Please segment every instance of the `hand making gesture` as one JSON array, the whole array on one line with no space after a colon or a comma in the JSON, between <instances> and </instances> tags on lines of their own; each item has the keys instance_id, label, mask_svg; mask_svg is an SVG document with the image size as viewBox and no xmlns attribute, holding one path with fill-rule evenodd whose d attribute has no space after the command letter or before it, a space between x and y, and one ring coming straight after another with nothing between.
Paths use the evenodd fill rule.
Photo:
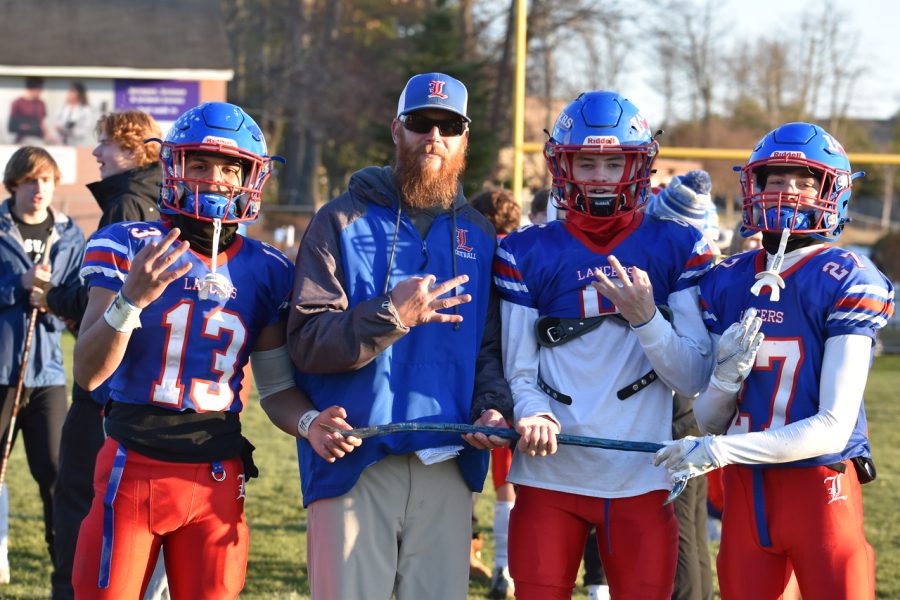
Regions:
<instances>
[{"instance_id":1,"label":"hand making gesture","mask_svg":"<svg viewBox=\"0 0 900 600\"><path fill-rule=\"evenodd\" d=\"M394 287L389 296L403 325L409 328L426 323L455 323L463 321L463 316L456 314L445 314L436 311L452 308L458 305L470 302L472 298L470 294L440 298L454 288L465 283L469 280L468 275L461 275L435 286L436 277L430 274L423 277L412 277L400 282Z\"/></svg>"},{"instance_id":2,"label":"hand making gesture","mask_svg":"<svg viewBox=\"0 0 900 600\"><path fill-rule=\"evenodd\" d=\"M171 282L185 275L193 267L189 261L174 270L169 270L176 262L189 248L189 242L182 242L169 251L178 238L180 232L179 228L174 228L159 242L153 242L141 249L135 256L128 274L122 288L122 293L135 307L144 308L157 299Z\"/></svg>"},{"instance_id":3,"label":"hand making gesture","mask_svg":"<svg viewBox=\"0 0 900 600\"><path fill-rule=\"evenodd\" d=\"M638 326L646 323L652 319L656 310L651 282L647 272L635 266L631 268L633 274L631 278L614 255L609 255L608 262L617 275L617 281L611 280L599 269L594 272L597 281L590 283L594 288L615 304L620 314L633 326Z\"/></svg>"}]
</instances>

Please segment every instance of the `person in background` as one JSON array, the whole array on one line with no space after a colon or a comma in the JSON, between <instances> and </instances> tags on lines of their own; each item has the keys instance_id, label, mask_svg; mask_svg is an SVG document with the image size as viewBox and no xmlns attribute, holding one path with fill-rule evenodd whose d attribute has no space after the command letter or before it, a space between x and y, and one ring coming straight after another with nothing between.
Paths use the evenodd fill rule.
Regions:
<instances>
[{"instance_id":1,"label":"person in background","mask_svg":"<svg viewBox=\"0 0 900 600\"><path fill-rule=\"evenodd\" d=\"M159 159L160 146L157 142L144 143L149 139L161 137L161 129L153 117L142 111L133 110L103 115L94 125L98 143L93 152L99 168L100 180L87 185L101 210L98 230L112 223L154 221L159 218L158 204L162 175ZM60 449L60 469L54 493L55 569L51 592L53 600L71 600L74 595L71 580L72 568L80 524L90 509L94 493L93 478L96 458L105 440L102 411L107 399L108 389L104 386L90 394L74 381L72 391L72 400L63 427ZM77 332L88 303L88 287L79 278L70 285L50 286L46 291L42 307L72 324ZM164 575L161 571L155 578L149 589L158 589L165 586Z\"/></svg>"},{"instance_id":2,"label":"person in background","mask_svg":"<svg viewBox=\"0 0 900 600\"><path fill-rule=\"evenodd\" d=\"M14 144L34 144L39 145L45 142L48 137L44 121L47 114L46 105L41 97L44 86L44 79L40 77L25 77L25 94L12 102L9 115L8 130L11 135Z\"/></svg>"},{"instance_id":3,"label":"person in background","mask_svg":"<svg viewBox=\"0 0 900 600\"><path fill-rule=\"evenodd\" d=\"M396 149L392 167L367 167L351 176L348 191L319 209L303 237L298 255L288 337L293 361L300 372L298 380L317 408L302 416L301 428L318 429L328 404L340 403L347 422L357 428L400 421L433 421L503 428L512 404L502 369L496 295L492 293L490 272L497 236L489 221L466 203L461 182L469 136L468 93L462 82L446 74L434 72L413 76L402 91L390 130ZM311 596L316 600L375 598L457 600L467 597L473 492L482 490L490 455L482 450L509 444L499 436L447 433L397 434L365 441L338 463L329 463L317 456L305 440L297 443L304 506L308 507L307 550Z\"/></svg>"},{"instance_id":4,"label":"person in background","mask_svg":"<svg viewBox=\"0 0 900 600\"><path fill-rule=\"evenodd\" d=\"M86 89L82 82L76 81L71 83L65 101L56 118L56 134L61 144L73 146L89 146L93 138L93 130L95 122L94 112L88 101Z\"/></svg>"},{"instance_id":5,"label":"person in background","mask_svg":"<svg viewBox=\"0 0 900 600\"><path fill-rule=\"evenodd\" d=\"M690 479L684 490L674 502L675 512L679 525L678 563L672 600L710 600L713 594L712 573L707 534L707 481L705 477ZM718 237L718 219L710 209L714 204L711 197L712 183L709 174L704 170L692 170L680 176L673 177L669 184L649 200L646 209L647 214L657 218L678 220L687 223L702 233L715 253L717 249L715 241ZM672 439L678 439L688 435L699 435L699 430L693 411L694 397L675 393L673 398Z\"/></svg>"},{"instance_id":6,"label":"person in background","mask_svg":"<svg viewBox=\"0 0 900 600\"><path fill-rule=\"evenodd\" d=\"M677 523L672 507L663 505L671 486L667 473L637 453L557 445L557 433L658 442L671 436L671 401L673 390L691 397L707 383L712 365L709 337L702 323L696 284L712 265L712 254L701 233L683 223L646 217L639 209L646 203L658 145L637 107L615 91L593 91L582 94L560 113L544 151L553 181L553 201L567 209L567 220L519 229L501 241L494 264L495 283L500 290L505 374L513 392L516 430L521 434L508 479L519 486L510 521L510 570L519 600L570 598L590 525L597 527L600 554L612 597L669 600L673 591L678 545Z\"/></svg>"},{"instance_id":7,"label":"person in background","mask_svg":"<svg viewBox=\"0 0 900 600\"><path fill-rule=\"evenodd\" d=\"M512 460L512 450L507 447L491 449L491 471L495 492L493 531L495 546L494 566L491 575L491 586L489 598L505 598L514 594L514 584L508 570L508 538L509 516L515 501L515 491L512 483L508 482L507 478ZM470 204L489 219L495 229L498 239L502 239L519 227L521 219L521 208L510 190L503 189L484 190L470 199ZM544 223L546 220L546 199L543 210ZM531 210L535 209L534 202Z\"/></svg>"},{"instance_id":8,"label":"person in background","mask_svg":"<svg viewBox=\"0 0 900 600\"><path fill-rule=\"evenodd\" d=\"M58 460L61 432L66 412L66 376L60 343L65 324L61 319L43 310L38 310L35 321L31 321L34 298L43 294L47 285L74 285L78 280L78 269L84 252L84 239L81 231L71 219L51 206L61 174L56 162L47 151L38 147L26 146L17 150L6 164L3 183L12 196L0 205L0 329L3 333L0 348L0 443L5 447L19 380L25 380L13 435L22 434L31 475L38 484L43 510L45 538L52 561L54 557L53 495L59 466ZM33 336L26 371L22 372L26 336L28 327L33 327Z\"/></svg>"},{"instance_id":9,"label":"person in background","mask_svg":"<svg viewBox=\"0 0 900 600\"><path fill-rule=\"evenodd\" d=\"M528 216L531 223L537 225L548 223L548 205L550 189L543 189L534 192L531 203Z\"/></svg>"},{"instance_id":10,"label":"person in background","mask_svg":"<svg viewBox=\"0 0 900 600\"><path fill-rule=\"evenodd\" d=\"M759 140L741 174L743 231L761 231L764 251L744 252L721 262L699 283L704 317L717 349L716 366L706 391L695 401L694 412L704 437L689 436L669 443L657 453L655 463L666 466L676 481L722 467L725 492L721 543L716 568L722 597L736 600L781 597L793 570L803 598L875 598L875 555L865 537L861 485L875 478L863 396L877 332L894 314L894 288L888 279L865 257L827 244L838 240L845 225L854 177L846 152L836 138L815 124L796 122L780 126Z\"/></svg>"},{"instance_id":11,"label":"person in background","mask_svg":"<svg viewBox=\"0 0 900 600\"><path fill-rule=\"evenodd\" d=\"M510 190L499 188L481 191L468 201L475 209L486 217L494 227L498 238L501 239L519 227L521 223L521 207Z\"/></svg>"},{"instance_id":12,"label":"person in background","mask_svg":"<svg viewBox=\"0 0 900 600\"><path fill-rule=\"evenodd\" d=\"M735 228L735 233L732 237L731 243L729 247L729 256L750 250L754 250L762 248L762 233L758 231L752 232L742 232L743 226L740 221Z\"/></svg>"}]
</instances>

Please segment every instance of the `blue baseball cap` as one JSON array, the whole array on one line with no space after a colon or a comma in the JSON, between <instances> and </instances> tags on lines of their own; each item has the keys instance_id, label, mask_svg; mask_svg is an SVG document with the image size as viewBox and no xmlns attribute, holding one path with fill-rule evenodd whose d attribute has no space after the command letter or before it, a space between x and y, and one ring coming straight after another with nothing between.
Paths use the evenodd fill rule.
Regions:
<instances>
[{"instance_id":1,"label":"blue baseball cap","mask_svg":"<svg viewBox=\"0 0 900 600\"><path fill-rule=\"evenodd\" d=\"M460 115L467 123L472 121L466 114L468 93L465 85L456 79L445 74L435 72L413 76L407 83L399 99L397 113L397 117L419 110L432 108L444 110Z\"/></svg>"}]
</instances>

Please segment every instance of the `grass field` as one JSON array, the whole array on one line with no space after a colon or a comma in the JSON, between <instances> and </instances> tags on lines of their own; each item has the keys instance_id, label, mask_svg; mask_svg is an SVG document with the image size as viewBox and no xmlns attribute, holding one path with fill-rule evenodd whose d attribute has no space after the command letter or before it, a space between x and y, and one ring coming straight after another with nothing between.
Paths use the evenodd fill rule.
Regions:
<instances>
[{"instance_id":1,"label":"grass field","mask_svg":"<svg viewBox=\"0 0 900 600\"><path fill-rule=\"evenodd\" d=\"M305 567L305 512L301 507L294 440L271 426L256 402L251 402L244 413L245 435L257 446L256 459L262 475L247 486L246 510L251 530L251 546L246 586L242 599L296 599L309 597ZM900 519L896 515L900 500L900 404L896 400L900 384L900 355L878 357L869 380L866 397L870 431L878 468L878 479L864 488L867 537L877 553L877 598L900 598ZM30 476L21 443L14 451L8 474L10 486L10 557L13 583L0 588L1 598L47 598L49 594L50 563L43 540L41 509L37 488ZM485 560L490 565L493 490L488 488L477 504L479 526L486 541ZM487 598L488 583L472 580L469 598ZM71 355L71 338L66 337L67 361ZM575 598L586 598L585 590L577 587Z\"/></svg>"}]
</instances>

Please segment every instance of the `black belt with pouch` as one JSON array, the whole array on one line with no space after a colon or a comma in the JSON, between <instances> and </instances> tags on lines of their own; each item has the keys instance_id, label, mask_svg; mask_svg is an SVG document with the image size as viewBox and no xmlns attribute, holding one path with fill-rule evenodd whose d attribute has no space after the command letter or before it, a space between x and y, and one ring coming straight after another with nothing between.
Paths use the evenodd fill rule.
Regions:
<instances>
[{"instance_id":1,"label":"black belt with pouch","mask_svg":"<svg viewBox=\"0 0 900 600\"><path fill-rule=\"evenodd\" d=\"M535 323L535 333L540 346L551 348L567 343L597 328L607 317L616 319L626 326L630 326L626 319L619 313L611 313L603 315L581 319L576 319L546 316L538 318ZM624 400L653 383L659 377L652 368L637 380L617 391L617 396L620 400ZM538 379L538 385L540 389L554 399L568 405L572 404L572 397L552 388L539 374ZM667 321L673 323L673 314L670 308L661 304L656 307Z\"/></svg>"}]
</instances>

